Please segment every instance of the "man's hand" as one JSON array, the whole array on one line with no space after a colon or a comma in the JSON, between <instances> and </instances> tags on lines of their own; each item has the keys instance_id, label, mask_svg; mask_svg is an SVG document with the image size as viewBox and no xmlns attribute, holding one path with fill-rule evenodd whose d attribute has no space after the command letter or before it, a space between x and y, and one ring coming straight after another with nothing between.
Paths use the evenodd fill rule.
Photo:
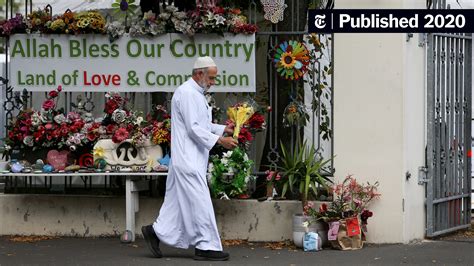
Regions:
<instances>
[{"instance_id":1,"label":"man's hand","mask_svg":"<svg viewBox=\"0 0 474 266\"><path fill-rule=\"evenodd\" d=\"M228 134L229 136L233 135L234 131L234 127L235 127L233 123L228 124L225 128L224 131L224 132Z\"/></svg>"},{"instance_id":2,"label":"man's hand","mask_svg":"<svg viewBox=\"0 0 474 266\"><path fill-rule=\"evenodd\" d=\"M231 137L219 137L217 143L221 145L225 148L227 149L231 149L235 148L238 144L237 140Z\"/></svg>"}]
</instances>

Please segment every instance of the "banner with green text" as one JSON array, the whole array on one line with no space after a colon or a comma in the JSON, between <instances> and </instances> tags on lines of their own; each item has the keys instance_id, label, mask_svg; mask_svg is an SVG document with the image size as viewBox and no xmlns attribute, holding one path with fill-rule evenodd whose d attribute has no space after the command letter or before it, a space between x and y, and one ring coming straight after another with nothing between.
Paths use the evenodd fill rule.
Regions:
<instances>
[{"instance_id":1,"label":"banner with green text","mask_svg":"<svg viewBox=\"0 0 474 266\"><path fill-rule=\"evenodd\" d=\"M182 83L190 78L194 62L197 57L207 55L212 56L218 66L219 74L216 80L216 84L211 91L220 92L254 92L256 87L255 76L255 35L237 35L227 34L223 37L217 35L201 34L191 37L180 34L166 34L151 38L134 38L126 35L113 42L109 41L108 37L104 35L56 35L16 34L10 37L10 73L12 84L15 90L48 91L60 84L66 91L86 91L90 92L107 91L147 92L154 91L173 91Z\"/></svg>"}]
</instances>

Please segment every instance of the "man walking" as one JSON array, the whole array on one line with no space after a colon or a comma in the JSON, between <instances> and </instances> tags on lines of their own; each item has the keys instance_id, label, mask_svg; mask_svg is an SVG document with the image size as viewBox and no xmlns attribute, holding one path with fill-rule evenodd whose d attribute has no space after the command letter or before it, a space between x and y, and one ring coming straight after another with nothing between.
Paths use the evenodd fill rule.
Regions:
<instances>
[{"instance_id":1,"label":"man walking","mask_svg":"<svg viewBox=\"0 0 474 266\"><path fill-rule=\"evenodd\" d=\"M166 191L165 198L158 217L152 225L142 226L142 232L149 248L155 257L163 257L159 247L160 241L172 247L187 249L190 245L195 246L195 260L229 260L229 254L222 251L221 242L217 228L206 176L210 149L217 143L230 150L237 146L237 141L230 137L222 137L223 133L232 134L234 129L231 127L212 123L212 110L208 105L204 94L215 82L217 74L217 67L212 58L207 56L196 58L191 78L177 88L172 98L171 107L171 160L166 185Z\"/></svg>"}]
</instances>

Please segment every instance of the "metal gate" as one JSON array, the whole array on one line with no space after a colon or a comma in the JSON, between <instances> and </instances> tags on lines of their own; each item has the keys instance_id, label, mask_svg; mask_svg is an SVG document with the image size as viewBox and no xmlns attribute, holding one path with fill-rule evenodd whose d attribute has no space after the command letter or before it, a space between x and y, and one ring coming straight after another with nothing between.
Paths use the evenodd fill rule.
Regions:
<instances>
[{"instance_id":1,"label":"metal gate","mask_svg":"<svg viewBox=\"0 0 474 266\"><path fill-rule=\"evenodd\" d=\"M428 139L427 156L427 236L432 237L457 230L469 227L471 220L470 192L471 188L471 139L472 63L472 34L445 34L438 33L428 35L427 50L427 108L428 122L427 135Z\"/></svg>"}]
</instances>

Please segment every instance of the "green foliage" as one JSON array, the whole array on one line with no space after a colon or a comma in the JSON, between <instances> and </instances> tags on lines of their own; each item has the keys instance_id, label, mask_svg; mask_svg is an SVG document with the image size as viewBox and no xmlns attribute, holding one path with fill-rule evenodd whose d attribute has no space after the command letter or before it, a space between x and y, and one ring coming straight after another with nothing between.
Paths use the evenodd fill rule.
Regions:
<instances>
[{"instance_id":1,"label":"green foliage","mask_svg":"<svg viewBox=\"0 0 474 266\"><path fill-rule=\"evenodd\" d=\"M278 168L285 178L282 179L283 183L282 196L284 197L289 189L292 193L296 188L299 192L304 206L308 199L308 196L311 190L315 197L319 196L317 190L318 185L327 188L327 183L333 183L330 179L321 174L324 168L332 159L325 160L317 159L317 152L313 145L309 146L305 140L302 144L300 141L293 151L288 151L281 142L282 160L282 165Z\"/></svg>"},{"instance_id":2,"label":"green foliage","mask_svg":"<svg viewBox=\"0 0 474 266\"><path fill-rule=\"evenodd\" d=\"M237 148L233 150L223 153L221 157L216 155L211 157L211 162L212 164L209 169L211 177L211 193L214 198L219 197L224 194L230 197L234 197L247 193L247 185L251 178L255 178L251 174L251 168L253 164L253 161L248 159L248 157L242 148ZM233 173L233 176L229 177L228 173Z\"/></svg>"},{"instance_id":3,"label":"green foliage","mask_svg":"<svg viewBox=\"0 0 474 266\"><path fill-rule=\"evenodd\" d=\"M309 86L313 94L312 101L312 109L314 113L320 113L319 133L324 141L332 138L331 119L328 109L327 103L332 103L332 99L330 99L330 93L332 88L327 81L330 80L333 73L333 62L327 53L325 53L329 47L332 38L323 34L315 35L317 34L310 34L306 36L307 41L314 47L310 51L310 59L309 70L307 73L307 78L305 81ZM321 67L320 61L324 58L329 62L328 66ZM325 40L322 43L321 40Z\"/></svg>"}]
</instances>

